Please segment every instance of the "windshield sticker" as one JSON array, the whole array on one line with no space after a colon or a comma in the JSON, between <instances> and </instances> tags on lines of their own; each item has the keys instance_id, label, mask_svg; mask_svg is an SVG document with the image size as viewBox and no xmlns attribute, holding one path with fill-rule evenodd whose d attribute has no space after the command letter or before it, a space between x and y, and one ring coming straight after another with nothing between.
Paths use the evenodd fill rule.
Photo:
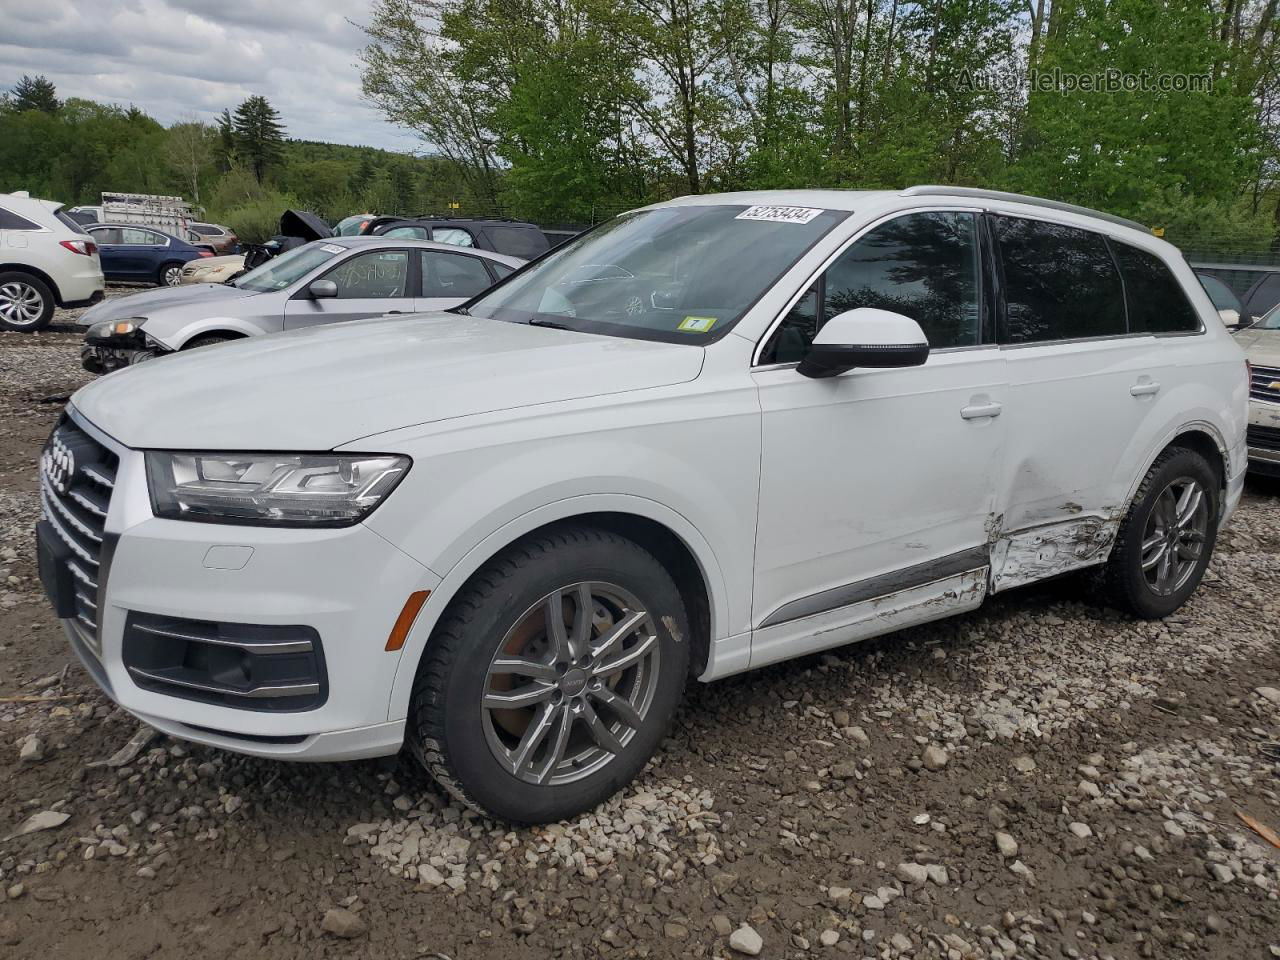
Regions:
<instances>
[{"instance_id":1,"label":"windshield sticker","mask_svg":"<svg viewBox=\"0 0 1280 960\"><path fill-rule=\"evenodd\" d=\"M346 248L332 244L322 244L321 249L331 254L340 254L344 252Z\"/></svg>"},{"instance_id":2,"label":"windshield sticker","mask_svg":"<svg viewBox=\"0 0 1280 960\"><path fill-rule=\"evenodd\" d=\"M717 321L717 317L693 316L685 316L676 329L682 332L695 333L703 333L709 331Z\"/></svg>"},{"instance_id":3,"label":"windshield sticker","mask_svg":"<svg viewBox=\"0 0 1280 960\"><path fill-rule=\"evenodd\" d=\"M749 207L734 218L740 220L750 220L797 224L802 225L810 222L825 211L821 209L787 206L763 205L756 205Z\"/></svg>"}]
</instances>

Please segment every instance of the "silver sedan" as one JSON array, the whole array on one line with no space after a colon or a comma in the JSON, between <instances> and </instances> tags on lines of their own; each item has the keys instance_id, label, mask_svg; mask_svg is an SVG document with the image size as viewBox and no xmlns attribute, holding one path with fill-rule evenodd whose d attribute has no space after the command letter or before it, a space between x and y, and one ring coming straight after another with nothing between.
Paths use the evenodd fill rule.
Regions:
<instances>
[{"instance_id":1,"label":"silver sedan","mask_svg":"<svg viewBox=\"0 0 1280 960\"><path fill-rule=\"evenodd\" d=\"M525 261L492 252L437 243L380 237L339 237L309 243L281 255L228 283L181 285L107 300L84 312L77 323L87 328L81 361L90 372L104 372L167 353L235 339L381 315L444 309L459 305L515 271Z\"/></svg>"}]
</instances>

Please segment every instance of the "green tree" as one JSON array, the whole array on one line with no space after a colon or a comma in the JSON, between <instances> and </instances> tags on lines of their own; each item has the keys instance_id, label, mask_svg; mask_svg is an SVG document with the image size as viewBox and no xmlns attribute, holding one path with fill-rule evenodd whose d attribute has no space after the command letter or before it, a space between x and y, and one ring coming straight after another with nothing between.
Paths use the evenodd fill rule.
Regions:
<instances>
[{"instance_id":1,"label":"green tree","mask_svg":"<svg viewBox=\"0 0 1280 960\"><path fill-rule=\"evenodd\" d=\"M56 113L59 108L55 85L43 75L32 77L24 75L12 89L12 109L19 111L35 110L50 114Z\"/></svg>"},{"instance_id":2,"label":"green tree","mask_svg":"<svg viewBox=\"0 0 1280 960\"><path fill-rule=\"evenodd\" d=\"M232 168L235 164L237 159L236 155L234 122L229 109L224 108L216 121L216 140L213 146L214 157L218 170L224 173Z\"/></svg>"},{"instance_id":3,"label":"green tree","mask_svg":"<svg viewBox=\"0 0 1280 960\"><path fill-rule=\"evenodd\" d=\"M267 170L281 161L284 138L279 113L273 109L265 97L255 95L248 98L237 107L233 119L233 140L237 157L251 168L258 182L263 182Z\"/></svg>"}]
</instances>

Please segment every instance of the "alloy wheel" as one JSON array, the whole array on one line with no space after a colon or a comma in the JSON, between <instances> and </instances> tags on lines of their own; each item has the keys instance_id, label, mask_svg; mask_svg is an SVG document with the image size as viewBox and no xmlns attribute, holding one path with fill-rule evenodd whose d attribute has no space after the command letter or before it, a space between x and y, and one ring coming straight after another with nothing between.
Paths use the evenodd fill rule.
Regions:
<instances>
[{"instance_id":1,"label":"alloy wheel","mask_svg":"<svg viewBox=\"0 0 1280 960\"><path fill-rule=\"evenodd\" d=\"M41 293L32 285L19 281L12 281L0 285L0 318L15 326L29 326L38 323L44 311L44 302Z\"/></svg>"},{"instance_id":2,"label":"alloy wheel","mask_svg":"<svg viewBox=\"0 0 1280 960\"><path fill-rule=\"evenodd\" d=\"M165 268L162 277L165 285L170 286L178 286L181 282L182 266L170 266Z\"/></svg>"},{"instance_id":3,"label":"alloy wheel","mask_svg":"<svg viewBox=\"0 0 1280 960\"><path fill-rule=\"evenodd\" d=\"M553 590L521 615L502 640L486 672L481 708L485 738L494 756L507 772L525 782L540 785L558 785L580 780L597 772L625 749L644 723L657 689L660 644L652 618L631 594L614 584L581 581Z\"/></svg>"},{"instance_id":4,"label":"alloy wheel","mask_svg":"<svg viewBox=\"0 0 1280 960\"><path fill-rule=\"evenodd\" d=\"M1141 548L1142 568L1147 584L1154 593L1163 596L1171 595L1184 586L1194 573L1205 546L1209 525L1209 507L1211 500L1198 480L1182 477L1168 484L1157 498L1146 523Z\"/></svg>"}]
</instances>

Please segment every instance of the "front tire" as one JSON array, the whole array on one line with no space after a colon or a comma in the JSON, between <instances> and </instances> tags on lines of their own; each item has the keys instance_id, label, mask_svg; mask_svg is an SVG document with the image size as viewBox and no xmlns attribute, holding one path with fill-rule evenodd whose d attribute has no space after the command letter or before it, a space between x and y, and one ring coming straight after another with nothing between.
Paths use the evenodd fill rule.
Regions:
<instances>
[{"instance_id":1,"label":"front tire","mask_svg":"<svg viewBox=\"0 0 1280 960\"><path fill-rule=\"evenodd\" d=\"M0 330L34 332L47 326L54 312L55 300L53 293L44 281L28 273L11 271L0 273Z\"/></svg>"},{"instance_id":2,"label":"front tire","mask_svg":"<svg viewBox=\"0 0 1280 960\"><path fill-rule=\"evenodd\" d=\"M1220 507L1221 484L1216 472L1199 452L1175 446L1162 453L1151 467L1122 522L1112 554L1102 572L1102 584L1108 600L1117 607L1146 620L1167 617L1184 604L1201 581L1215 545Z\"/></svg>"},{"instance_id":3,"label":"front tire","mask_svg":"<svg viewBox=\"0 0 1280 960\"><path fill-rule=\"evenodd\" d=\"M546 823L588 811L629 783L657 750L682 696L689 663L687 616L677 588L663 566L639 545L611 532L589 526L567 526L526 538L490 561L453 600L432 635L417 674L409 714L407 743L429 772L457 798L486 814L515 823Z\"/></svg>"}]
</instances>

